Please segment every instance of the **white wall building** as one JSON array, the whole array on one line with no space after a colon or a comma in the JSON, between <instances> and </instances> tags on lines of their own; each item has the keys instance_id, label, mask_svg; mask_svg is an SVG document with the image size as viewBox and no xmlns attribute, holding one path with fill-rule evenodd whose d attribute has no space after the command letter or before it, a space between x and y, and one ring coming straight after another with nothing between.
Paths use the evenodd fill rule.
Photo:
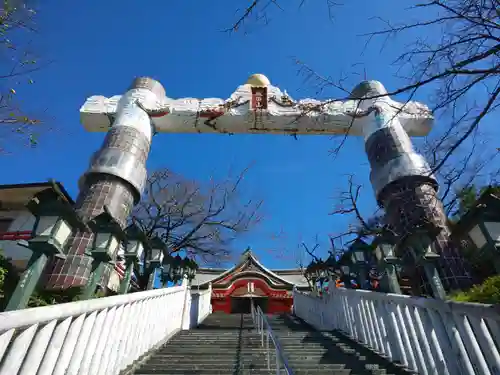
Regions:
<instances>
[{"instance_id":1,"label":"white wall building","mask_svg":"<svg viewBox=\"0 0 500 375\"><path fill-rule=\"evenodd\" d=\"M35 217L29 212L25 206L32 197L37 193L52 186L52 182L44 182L42 183L33 183L10 185L0 185L0 248L6 258L10 258L12 263L21 270L25 268L31 255L31 251L23 246L18 245L18 241L31 239L33 226L35 222ZM107 288L112 291L118 291L119 286L124 274L125 268L122 249L119 254L116 264L109 277L107 284ZM65 194L69 202L74 203L73 199L69 195L60 183L56 183L63 194Z\"/></svg>"}]
</instances>

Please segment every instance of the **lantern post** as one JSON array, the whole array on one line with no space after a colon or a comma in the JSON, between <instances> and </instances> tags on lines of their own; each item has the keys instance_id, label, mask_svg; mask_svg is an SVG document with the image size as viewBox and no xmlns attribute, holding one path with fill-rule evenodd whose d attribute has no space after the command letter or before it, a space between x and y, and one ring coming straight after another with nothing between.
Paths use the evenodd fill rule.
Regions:
<instances>
[{"instance_id":1,"label":"lantern post","mask_svg":"<svg viewBox=\"0 0 500 375\"><path fill-rule=\"evenodd\" d=\"M460 227L459 230L466 232L476 247L479 252L491 254L493 261L494 268L497 274L500 274L500 197L498 189L490 187L484 191L471 209L461 218L459 223Z\"/></svg>"},{"instance_id":2,"label":"lantern post","mask_svg":"<svg viewBox=\"0 0 500 375\"><path fill-rule=\"evenodd\" d=\"M375 241L375 255L379 264L383 271L382 281L382 285L385 291L396 294L402 294L398 278L396 269L399 259L395 254L394 245L383 237L378 237Z\"/></svg>"},{"instance_id":3,"label":"lantern post","mask_svg":"<svg viewBox=\"0 0 500 375\"><path fill-rule=\"evenodd\" d=\"M83 299L88 299L92 298L96 290L97 286L103 275L105 270L106 264L113 264L118 250L121 245L126 239L125 234L120 225L111 215L109 211L106 209L87 224L94 233L90 252L87 254L93 257L91 276L82 294Z\"/></svg>"},{"instance_id":4,"label":"lantern post","mask_svg":"<svg viewBox=\"0 0 500 375\"><path fill-rule=\"evenodd\" d=\"M143 255L145 248L147 245L147 239L145 235L141 230L136 224L132 224L125 229L126 239L126 244L125 255L126 268L124 276L120 284L119 294L125 294L128 292L132 275L133 274L134 266L139 262Z\"/></svg>"},{"instance_id":5,"label":"lantern post","mask_svg":"<svg viewBox=\"0 0 500 375\"><path fill-rule=\"evenodd\" d=\"M368 246L364 242L362 243L355 242L352 246L350 250L352 264L358 277L357 276L360 289L364 289L367 279L367 269L366 258Z\"/></svg>"},{"instance_id":6,"label":"lantern post","mask_svg":"<svg viewBox=\"0 0 500 375\"><path fill-rule=\"evenodd\" d=\"M149 240L149 244L148 259L146 263L146 270L145 270L148 275L148 284L147 289L150 290L154 288L154 283L156 279L157 270L160 269L164 259L164 253L166 246L164 242L157 236L156 236Z\"/></svg>"},{"instance_id":7,"label":"lantern post","mask_svg":"<svg viewBox=\"0 0 500 375\"><path fill-rule=\"evenodd\" d=\"M433 293L433 297L436 299L446 300L446 292L442 283L438 268L437 263L440 258L440 255L434 251L431 238L433 228L425 230L425 228L421 228L421 229L407 236L409 237L403 239L400 246L405 246L406 242L413 252L416 262L421 264Z\"/></svg>"},{"instance_id":8,"label":"lantern post","mask_svg":"<svg viewBox=\"0 0 500 375\"><path fill-rule=\"evenodd\" d=\"M169 273L170 279L174 284L174 285L181 281L182 282L184 274L185 267L185 263L184 259L181 258L180 255L176 255L173 259L172 267L170 269L171 272Z\"/></svg>"},{"instance_id":9,"label":"lantern post","mask_svg":"<svg viewBox=\"0 0 500 375\"><path fill-rule=\"evenodd\" d=\"M188 281L188 282L190 286L195 277L198 269L199 268L197 263L192 259L188 259L190 258L186 259L186 274Z\"/></svg>"},{"instance_id":10,"label":"lantern post","mask_svg":"<svg viewBox=\"0 0 500 375\"><path fill-rule=\"evenodd\" d=\"M33 228L33 238L27 241L20 241L19 245L29 248L33 253L28 262L27 268L23 273L4 311L11 311L25 308L40 279L49 258L53 257L65 259L65 246L73 231L77 228L81 229L85 226L74 210L71 204L64 195L58 188L56 184L51 188L46 189L36 194L26 205L28 209L36 218Z\"/></svg>"},{"instance_id":11,"label":"lantern post","mask_svg":"<svg viewBox=\"0 0 500 375\"><path fill-rule=\"evenodd\" d=\"M175 264L175 258L173 257L169 254L167 254L167 255L163 260L160 277L161 279L162 287L167 287L169 281L173 281L173 269L176 265Z\"/></svg>"}]
</instances>

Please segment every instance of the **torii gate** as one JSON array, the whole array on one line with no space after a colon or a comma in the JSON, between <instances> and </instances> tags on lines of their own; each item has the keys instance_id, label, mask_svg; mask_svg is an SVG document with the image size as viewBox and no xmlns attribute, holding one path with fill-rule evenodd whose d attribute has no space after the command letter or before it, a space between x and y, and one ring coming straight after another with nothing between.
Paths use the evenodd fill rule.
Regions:
<instances>
[{"instance_id":1,"label":"torii gate","mask_svg":"<svg viewBox=\"0 0 500 375\"><path fill-rule=\"evenodd\" d=\"M126 94L111 97L93 96L88 98L80 111L82 123L86 130L93 132L107 132L103 145L92 157L89 168L80 180L80 192L76 204L78 213L85 219L90 219L102 212L105 206L117 221L124 226L132 208L139 201L146 179L146 163L153 135L157 133L217 133L228 134L251 133L333 135L347 134L364 137L366 151L371 167L370 179L378 202L384 207L391 223L401 234L408 233L423 218L437 228L441 236L446 236L445 217L441 203L436 195L438 185L425 159L414 150L409 136L426 136L432 127L433 117L427 106L416 102L399 103L391 99L383 85L376 81L365 81L354 88L350 99L344 101L294 100L269 81L264 75L254 74L226 100L215 98L200 99L194 98L173 99L166 96L165 90L159 82L147 77L136 78ZM89 277L92 259L84 254L92 233L77 233L73 239L66 260L57 261L48 279L48 287L54 289L85 285ZM438 248L446 260L450 255L443 241L437 240ZM450 265L452 273L460 277L462 270L456 265Z\"/></svg>"}]
</instances>

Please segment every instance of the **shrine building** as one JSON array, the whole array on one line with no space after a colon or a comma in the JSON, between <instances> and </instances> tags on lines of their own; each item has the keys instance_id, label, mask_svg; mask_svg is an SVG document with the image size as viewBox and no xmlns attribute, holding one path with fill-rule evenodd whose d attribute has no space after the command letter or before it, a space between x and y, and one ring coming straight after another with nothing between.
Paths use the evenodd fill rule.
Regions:
<instances>
[{"instance_id":1,"label":"shrine building","mask_svg":"<svg viewBox=\"0 0 500 375\"><path fill-rule=\"evenodd\" d=\"M192 289L207 289L211 283L212 289L211 303L213 312L238 313L249 313L251 304L260 306L263 312L269 314L290 313L293 302L293 290L294 286L299 290L308 290L309 286L301 269L292 269L270 270L261 264L249 248L242 255L238 264L229 269L200 268L192 284Z\"/></svg>"}]
</instances>

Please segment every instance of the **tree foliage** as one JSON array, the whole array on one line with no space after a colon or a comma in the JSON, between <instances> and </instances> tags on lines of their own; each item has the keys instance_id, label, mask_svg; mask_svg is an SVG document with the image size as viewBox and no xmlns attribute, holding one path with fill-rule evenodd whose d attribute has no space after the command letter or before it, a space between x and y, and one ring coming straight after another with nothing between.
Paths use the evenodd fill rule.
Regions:
<instances>
[{"instance_id":1,"label":"tree foliage","mask_svg":"<svg viewBox=\"0 0 500 375\"><path fill-rule=\"evenodd\" d=\"M232 253L232 242L236 237L245 233L260 221L261 200L244 200L241 189L246 169L234 178L229 177L222 181L211 180L205 185L198 182L189 180L167 169L154 171L148 179L142 201L135 208L132 214L132 219L149 237L158 236L166 243L168 253L172 254L184 250L189 256L194 257L203 262L216 263L224 262Z\"/></svg>"},{"instance_id":2,"label":"tree foliage","mask_svg":"<svg viewBox=\"0 0 500 375\"><path fill-rule=\"evenodd\" d=\"M470 290L453 294L450 297L452 300L460 302L471 302L489 304L500 304L500 275L496 275L491 277L487 279L481 284L473 286Z\"/></svg>"},{"instance_id":3,"label":"tree foliage","mask_svg":"<svg viewBox=\"0 0 500 375\"><path fill-rule=\"evenodd\" d=\"M5 257L3 253L0 248L0 307L4 308L4 303L6 303L6 299L10 296L15 288L17 283L19 279L19 275L17 270L13 264L11 263L10 259Z\"/></svg>"},{"instance_id":4,"label":"tree foliage","mask_svg":"<svg viewBox=\"0 0 500 375\"><path fill-rule=\"evenodd\" d=\"M21 142L24 146L35 147L38 143L39 127L41 120L31 115L25 104L22 104L18 97L22 91L25 85L29 85L34 83L32 75L42 67L33 49L31 37L36 34L36 28L35 21L37 13L31 1L1 0L0 17L0 152L8 153Z\"/></svg>"},{"instance_id":5,"label":"tree foliage","mask_svg":"<svg viewBox=\"0 0 500 375\"><path fill-rule=\"evenodd\" d=\"M458 206L456 211L454 212L453 216L459 218L466 213L473 207L475 206L477 200L488 188L492 188L493 192L500 193L500 185L488 186L479 187L474 184L466 187L457 192L458 202Z\"/></svg>"}]
</instances>

